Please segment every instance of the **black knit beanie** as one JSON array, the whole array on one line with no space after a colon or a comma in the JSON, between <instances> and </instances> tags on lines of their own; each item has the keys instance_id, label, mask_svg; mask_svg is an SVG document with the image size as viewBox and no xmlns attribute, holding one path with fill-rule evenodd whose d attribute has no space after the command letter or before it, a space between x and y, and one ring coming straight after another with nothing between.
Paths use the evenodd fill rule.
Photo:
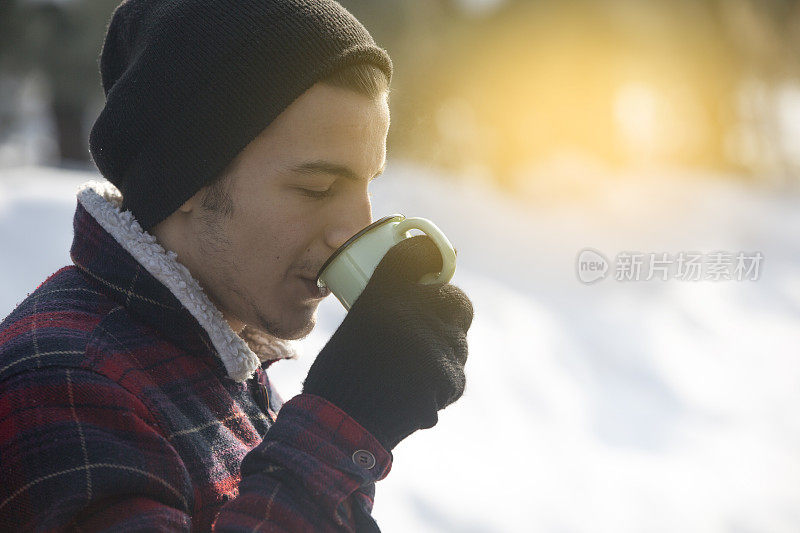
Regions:
<instances>
[{"instance_id":1,"label":"black knit beanie","mask_svg":"<svg viewBox=\"0 0 800 533\"><path fill-rule=\"evenodd\" d=\"M127 0L117 7L111 19L100 58L100 67L106 102L91 131L89 142L91 155L102 175L122 191L124 209L130 209L145 231L166 218L218 173L290 104L314 84L340 67L361 63L375 64L391 79L392 64L387 52L378 46L360 21L334 0Z\"/></svg>"}]
</instances>

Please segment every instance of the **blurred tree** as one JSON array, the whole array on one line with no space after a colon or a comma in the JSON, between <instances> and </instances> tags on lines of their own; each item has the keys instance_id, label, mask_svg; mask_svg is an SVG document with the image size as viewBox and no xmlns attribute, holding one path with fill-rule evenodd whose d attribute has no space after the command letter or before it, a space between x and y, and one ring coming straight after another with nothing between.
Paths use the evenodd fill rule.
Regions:
<instances>
[{"instance_id":1,"label":"blurred tree","mask_svg":"<svg viewBox=\"0 0 800 533\"><path fill-rule=\"evenodd\" d=\"M796 102L793 109L787 109L786 95L800 94L800 2L793 0L717 0L716 5L722 31L727 42L739 59L738 99L737 103L739 124L730 137L731 156L740 160L756 173L765 174L783 186L797 186L800 182L800 139L796 138L800 127L790 125L789 121L800 122L800 104Z\"/></svg>"},{"instance_id":2,"label":"blurred tree","mask_svg":"<svg viewBox=\"0 0 800 533\"><path fill-rule=\"evenodd\" d=\"M72 161L89 162L88 129L84 119L90 104L103 97L98 61L107 23L119 0L86 0L40 1L4 0L0 11L5 31L0 32L0 67L17 75L24 75L32 71L39 71L45 76L51 98L49 103L55 126L60 159L63 164Z\"/></svg>"},{"instance_id":3,"label":"blurred tree","mask_svg":"<svg viewBox=\"0 0 800 533\"><path fill-rule=\"evenodd\" d=\"M797 45L798 2L786 0L548 0L504 0L479 16L461 9L464 0L432 2L408 1L407 28L391 50L397 69L393 106L393 151L440 165L458 173L471 167L486 168L504 185L514 189L520 171L569 150L582 153L611 165L627 165L634 154L620 136L619 105L644 138L653 136L655 162L739 170L742 161L731 157L730 137L741 121L738 111L742 79L750 75L746 66L754 51L763 50L749 63L759 63L784 77L787 67L800 57ZM762 18L781 22L785 30L762 24L760 39L726 25L726 10L744 2ZM776 46L764 46L759 42L766 39Z\"/></svg>"}]
</instances>

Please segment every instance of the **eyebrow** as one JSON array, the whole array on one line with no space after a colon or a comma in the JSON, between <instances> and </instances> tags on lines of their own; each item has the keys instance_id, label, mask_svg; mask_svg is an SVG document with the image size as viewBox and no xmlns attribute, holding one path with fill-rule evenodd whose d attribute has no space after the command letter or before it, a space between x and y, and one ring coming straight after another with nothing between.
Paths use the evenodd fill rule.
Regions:
<instances>
[{"instance_id":1,"label":"eyebrow","mask_svg":"<svg viewBox=\"0 0 800 533\"><path fill-rule=\"evenodd\" d=\"M360 177L349 167L322 160L317 160L304 163L291 167L290 170L294 172L306 174L316 174L321 173L335 175L353 181L362 181ZM369 180L370 182L385 171L385 162L378 173Z\"/></svg>"}]
</instances>

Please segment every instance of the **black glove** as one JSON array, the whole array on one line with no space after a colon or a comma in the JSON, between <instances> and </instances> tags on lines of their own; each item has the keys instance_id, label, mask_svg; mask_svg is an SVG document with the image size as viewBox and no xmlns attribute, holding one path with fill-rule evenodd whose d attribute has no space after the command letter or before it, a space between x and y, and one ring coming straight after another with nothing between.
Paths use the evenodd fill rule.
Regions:
<instances>
[{"instance_id":1,"label":"black glove","mask_svg":"<svg viewBox=\"0 0 800 533\"><path fill-rule=\"evenodd\" d=\"M402 440L418 429L434 427L438 420L438 412L462 396L465 386L464 367L468 353L466 335L473 318L472 303L463 291L451 284L422 284L417 282L425 273L441 271L441 256L433 241L428 236L415 236L403 240L387 252L362 293L354 303L340 326L312 364L303 386L303 392L323 397L350 415L390 451Z\"/></svg>"}]
</instances>

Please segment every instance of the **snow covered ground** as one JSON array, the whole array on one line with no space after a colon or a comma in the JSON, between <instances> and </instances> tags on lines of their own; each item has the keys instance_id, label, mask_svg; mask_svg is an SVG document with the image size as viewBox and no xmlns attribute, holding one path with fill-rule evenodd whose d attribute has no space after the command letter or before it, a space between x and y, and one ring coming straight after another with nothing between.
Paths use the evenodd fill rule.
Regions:
<instances>
[{"instance_id":1,"label":"snow covered ground","mask_svg":"<svg viewBox=\"0 0 800 533\"><path fill-rule=\"evenodd\" d=\"M453 283L465 290L475 305L475 319L469 334L468 386L463 398L442 412L437 427L416 433L396 447L392 473L378 484L374 514L385 532L470 531L607 532L792 532L800 530L800 295L800 197L769 192L706 175L652 173L626 177L588 191L581 201L569 204L508 198L479 183L460 183L399 162L390 162L386 174L373 185L375 218L396 212L433 219L459 250L459 264ZM4 316L51 273L68 262L75 187L93 174L37 167L0 169L0 316ZM617 281L611 276L590 286L578 282L575 267L577 252L589 246L612 258L619 252L760 251L764 256L758 281ZM297 344L303 358L274 365L271 376L284 399L296 394L314 357L344 317L344 309L332 296L320 305L318 329Z\"/></svg>"}]
</instances>

